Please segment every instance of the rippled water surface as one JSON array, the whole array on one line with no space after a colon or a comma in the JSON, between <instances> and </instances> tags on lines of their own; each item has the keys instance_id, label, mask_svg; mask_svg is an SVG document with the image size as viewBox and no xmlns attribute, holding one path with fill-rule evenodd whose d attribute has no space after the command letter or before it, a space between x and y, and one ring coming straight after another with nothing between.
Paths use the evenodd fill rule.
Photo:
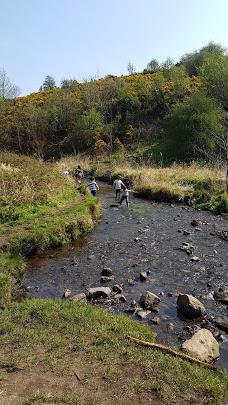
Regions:
<instances>
[{"instance_id":1,"label":"rippled water surface","mask_svg":"<svg viewBox=\"0 0 228 405\"><path fill-rule=\"evenodd\" d=\"M110 267L113 272L113 281L105 285L112 287L115 283L122 286L126 302L116 306L109 305L108 310L114 313L124 312L133 299L138 302L142 293L148 290L160 296L159 314L151 313L146 320L140 320L137 315L127 314L140 322L146 322L157 335L157 342L180 346L184 326L198 327L196 323L182 320L177 316L176 305L177 297L179 292L191 294L200 300L205 306L208 314L216 316L220 315L228 316L228 307L217 302L213 298L213 291L219 289L228 290L228 242L221 237L221 231L227 228L227 221L219 216L214 216L208 212L196 211L189 207L183 207L179 205L167 205L130 197L130 208L122 207L111 207L115 202L114 194L110 187L101 184L99 195L104 207L103 216L93 233L89 236L64 247L54 249L30 258L27 263L26 283L29 287L28 297L51 298L61 298L66 289L70 289L73 295L82 292L86 292L86 288L101 286L101 274L103 267ZM228 336L223 332L225 340L220 346L220 358L216 364L228 371ZM180 249L185 241L193 244L194 248L193 254L201 260L192 263L190 256ZM140 282L139 277L141 271L148 272L148 279L144 282ZM199 219L204 223L199 227L193 227L190 222L194 219ZM160 319L159 325L154 325L151 319L157 315ZM166 326L170 323L174 323L174 332L168 332ZM129 278L134 280L134 286L128 283ZM190 235L184 235L184 231L189 231Z\"/></svg>"}]
</instances>

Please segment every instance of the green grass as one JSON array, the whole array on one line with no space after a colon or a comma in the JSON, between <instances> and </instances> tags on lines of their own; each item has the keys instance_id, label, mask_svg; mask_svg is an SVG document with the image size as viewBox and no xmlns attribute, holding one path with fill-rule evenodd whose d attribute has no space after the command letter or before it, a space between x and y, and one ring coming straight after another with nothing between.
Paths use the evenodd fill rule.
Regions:
<instances>
[{"instance_id":1,"label":"green grass","mask_svg":"<svg viewBox=\"0 0 228 405\"><path fill-rule=\"evenodd\" d=\"M43 404L50 404L73 405L81 405L81 401L78 400L67 395L65 397L53 396L49 396L41 394L38 393L26 400L21 403L21 405L29 405L38 404L36 405Z\"/></svg>"},{"instance_id":2,"label":"green grass","mask_svg":"<svg viewBox=\"0 0 228 405\"><path fill-rule=\"evenodd\" d=\"M13 226L9 223L1 225L1 230L4 231L4 249L6 252L0 254L0 299L3 305L9 302L11 298L17 295L17 292L21 290L23 283L23 262L19 257L25 257L36 253L41 250L49 249L53 247L63 245L70 242L71 240L76 239L92 230L101 213L101 206L98 200L89 193L82 199L78 197L78 192L75 192L74 198L66 203L55 208L48 209L32 214L31 213L24 217L24 224L21 220L13 222Z\"/></svg>"},{"instance_id":3,"label":"green grass","mask_svg":"<svg viewBox=\"0 0 228 405\"><path fill-rule=\"evenodd\" d=\"M207 397L207 404L226 404L228 383L228 378L225 373L212 371L173 357L155 349L150 349L137 346L126 337L130 335L143 340L154 341L154 337L149 327L138 323L123 315L115 316L94 306L60 300L53 301L32 299L19 304L11 303L1 315L1 340L0 344L1 352L0 365L2 372L2 380L15 371L25 370L38 364L42 364L43 369L52 372L56 370L64 375L71 374L80 358L85 367L83 381L85 390L96 386L97 391L107 390L110 384L118 383L118 389L115 395L120 397L155 392L167 404L183 396L183 401L187 399L193 403L200 403L200 399ZM31 399L27 401L38 401L39 397ZM127 377L129 371L133 378ZM81 400L71 398L72 401ZM37 402L26 402L30 404ZM199 402L194 402L196 398Z\"/></svg>"}]
</instances>

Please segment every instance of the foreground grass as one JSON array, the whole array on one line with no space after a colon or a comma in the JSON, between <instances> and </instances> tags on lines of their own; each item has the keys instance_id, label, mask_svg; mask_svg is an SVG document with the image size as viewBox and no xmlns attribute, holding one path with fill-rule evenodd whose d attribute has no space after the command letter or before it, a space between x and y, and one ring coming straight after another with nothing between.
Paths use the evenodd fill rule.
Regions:
<instances>
[{"instance_id":1,"label":"foreground grass","mask_svg":"<svg viewBox=\"0 0 228 405\"><path fill-rule=\"evenodd\" d=\"M39 250L66 243L93 229L94 223L101 213L100 203L82 188L76 189L68 180L56 174L56 168L52 169L38 165L41 171L33 179L27 195L23 187L23 180L18 175L18 189L23 189L23 201L14 204L14 198L10 185L15 181L13 165L21 170L20 159L10 156L10 162L3 172L4 197L1 202L1 207L5 214L1 216L1 240L2 252L0 256L0 306L5 309L0 314L0 374L1 394L6 392L9 381L14 381L15 392L8 392L9 396L1 397L6 404L13 394L18 398L17 405L46 404L51 403L72 405L110 403L111 397L116 404L128 400L136 404L153 399L154 403L177 404L193 403L226 405L228 381L226 374L219 371L216 373L148 348L138 347L126 337L129 335L144 340L153 341L154 337L148 326L142 325L124 316L113 316L106 311L89 305L61 300L29 300L18 303L12 301L23 286L23 257ZM32 372L33 384L42 376L51 375L53 380L57 381L57 392L50 394L50 387L47 383L43 385L41 391L38 382L35 388L26 393L17 381L26 381ZM42 172L52 177L52 187L45 190ZM126 179L137 180L137 172L122 172L117 168ZM75 384L75 371L79 372L80 387ZM67 393L61 382L60 376L68 383ZM100 176L107 172L107 167L100 169ZM31 190L34 190L32 203L29 202ZM115 175L113 170L109 178ZM29 177L29 167L27 173Z\"/></svg>"},{"instance_id":2,"label":"foreground grass","mask_svg":"<svg viewBox=\"0 0 228 405\"><path fill-rule=\"evenodd\" d=\"M26 370L39 368L46 372L68 376L72 375L76 369L79 374L85 391L90 388L102 394L112 386L112 393L116 398L116 404L121 397L129 398L133 395L155 395L165 403L189 403L225 404L228 385L228 379L225 373L211 371L175 358L156 350L136 346L126 337L129 335L152 342L154 338L149 327L145 325L141 325L125 316L114 316L107 312L91 305L60 300L53 301L32 299L19 304L11 303L1 315L1 353L0 362L2 386L4 387L4 380L12 376L13 372L26 374ZM69 393L73 401L82 399L69 388ZM207 402L202 402L206 395ZM83 371L79 367L83 363ZM28 404L36 402L23 402Z\"/></svg>"}]
</instances>

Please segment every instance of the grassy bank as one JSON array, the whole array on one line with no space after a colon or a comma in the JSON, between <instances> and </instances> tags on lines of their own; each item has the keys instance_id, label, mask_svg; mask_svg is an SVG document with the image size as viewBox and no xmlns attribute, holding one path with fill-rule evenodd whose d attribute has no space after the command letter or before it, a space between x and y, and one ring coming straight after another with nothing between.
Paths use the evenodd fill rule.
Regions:
<instances>
[{"instance_id":1,"label":"grassy bank","mask_svg":"<svg viewBox=\"0 0 228 405\"><path fill-rule=\"evenodd\" d=\"M151 400L155 404L188 404L225 404L228 380L226 374L219 372L214 372L168 355L163 352L137 346L128 339L128 335L152 342L154 338L148 326L141 325L125 316L113 316L108 311L89 305L61 300L30 300L19 304L11 304L1 315L1 372L0 376L3 388L5 379L18 379L20 374L29 379L31 375L38 379L38 373L42 373L44 382L50 372L54 381L51 388L44 384L38 395L28 388L27 399L18 404L45 404L49 403L70 404L94 404L115 403L119 404L128 403L138 404L146 403ZM62 383L63 379L67 380L67 393L62 388Z\"/></svg>"},{"instance_id":2,"label":"grassy bank","mask_svg":"<svg viewBox=\"0 0 228 405\"><path fill-rule=\"evenodd\" d=\"M82 186L76 188L71 178L62 176L56 165L45 164L34 159L15 155L2 153L0 171L1 175L0 228L0 298L2 307L23 290L23 275L24 271L23 258L43 250L68 243L71 239L76 239L83 234L90 232L101 213L101 204Z\"/></svg>"}]
</instances>

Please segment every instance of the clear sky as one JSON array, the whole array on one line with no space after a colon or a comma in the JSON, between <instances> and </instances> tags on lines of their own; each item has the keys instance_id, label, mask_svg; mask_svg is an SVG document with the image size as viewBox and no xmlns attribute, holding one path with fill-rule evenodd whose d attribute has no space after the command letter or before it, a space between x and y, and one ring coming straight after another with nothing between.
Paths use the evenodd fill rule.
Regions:
<instances>
[{"instance_id":1,"label":"clear sky","mask_svg":"<svg viewBox=\"0 0 228 405\"><path fill-rule=\"evenodd\" d=\"M63 78L81 81L95 77L103 77L109 73L118 76L128 74L127 67L128 62L132 63L136 71L141 72L154 57L161 63L171 56L176 63L184 54L198 50L212 41L220 44L228 49L228 0L73 0L0 0L1 21L0 26L0 69L4 69L11 82L19 86L23 95L38 91L46 75L52 75L58 87Z\"/></svg>"}]
</instances>

